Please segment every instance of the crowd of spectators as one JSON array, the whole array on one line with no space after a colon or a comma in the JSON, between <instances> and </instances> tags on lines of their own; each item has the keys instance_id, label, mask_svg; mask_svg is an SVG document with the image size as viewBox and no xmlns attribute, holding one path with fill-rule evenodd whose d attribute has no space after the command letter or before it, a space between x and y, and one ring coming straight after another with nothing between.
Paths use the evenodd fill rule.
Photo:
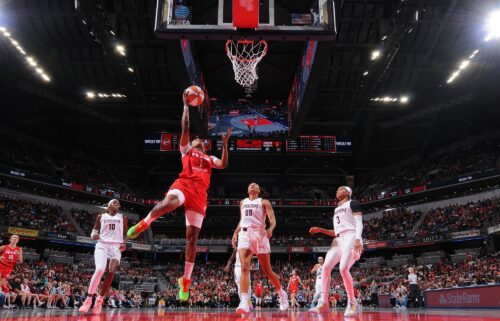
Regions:
<instances>
[{"instance_id":1,"label":"crowd of spectators","mask_svg":"<svg viewBox=\"0 0 500 321\"><path fill-rule=\"evenodd\" d=\"M181 303L177 297L177 277L183 273L183 265L178 262L169 262L158 267L164 276L165 290L152 293L142 293L112 289L105 300L105 307L132 307L153 306L171 308L183 307L200 308L222 308L233 307L238 302L236 286L233 279L232 266L222 262L197 262L193 273L194 277L190 289L190 300L186 303ZM93 272L92 266L89 262L69 264L61 264L42 261L35 263L23 263L17 265L8 285L2 287L1 293L8 298L3 308L19 307L76 308L82 304L87 292L87 286ZM500 252L480 257L468 257L462 261L455 262L445 257L439 263L415 266L415 271L418 275L420 290L448 288L500 283ZM375 304L373 294L390 294L395 305L406 306L408 303L408 265L395 267L383 266L364 268L356 264L352 269L356 290L356 296L363 305ZM279 275L282 284L287 290L292 270L296 270L305 287L300 287L297 298L300 306L310 305L315 289L315 276L309 271L315 263L309 257L301 256L289 261L272 261L274 271ZM279 303L276 291L254 262L251 269L252 285L259 279L263 285L263 307L276 307ZM337 270L332 274L331 293L338 305L345 305L346 295L341 278ZM133 278L138 277L153 276L152 268L136 262L130 267L121 269L120 273Z\"/></svg>"},{"instance_id":2,"label":"crowd of spectators","mask_svg":"<svg viewBox=\"0 0 500 321\"><path fill-rule=\"evenodd\" d=\"M500 137L497 138L469 144L458 149L444 154L434 154L425 159L414 161L397 168L393 168L389 171L385 171L362 180L360 185L356 189L356 196L374 195L384 191L388 192L401 189L422 185L468 174L480 173L500 168Z\"/></svg>"},{"instance_id":3,"label":"crowd of spectators","mask_svg":"<svg viewBox=\"0 0 500 321\"><path fill-rule=\"evenodd\" d=\"M61 207L50 204L42 203L14 197L10 198L4 196L0 196L0 223L8 226L32 229L43 230L49 232L68 234L76 234L76 226L66 218Z\"/></svg>"},{"instance_id":4,"label":"crowd of spectators","mask_svg":"<svg viewBox=\"0 0 500 321\"><path fill-rule=\"evenodd\" d=\"M500 223L500 197L487 199L460 205L453 205L432 210L428 213L421 227L416 233L417 236L424 237L431 235L444 235L448 233L453 232L477 229L484 227L492 226Z\"/></svg>"},{"instance_id":5,"label":"crowd of spectators","mask_svg":"<svg viewBox=\"0 0 500 321\"><path fill-rule=\"evenodd\" d=\"M61 207L52 204L39 202L17 197L0 196L0 225L38 230L60 234L69 235L79 235L77 227L73 224L68 215L72 216L85 235L88 235L93 228L97 212L93 213L80 209L72 209L66 213ZM145 234L142 234L134 241L143 243L146 242ZM129 225L131 226L138 221L130 218Z\"/></svg>"},{"instance_id":6,"label":"crowd of spectators","mask_svg":"<svg viewBox=\"0 0 500 321\"><path fill-rule=\"evenodd\" d=\"M78 157L74 157L57 153L36 144L31 144L24 141L2 139L0 146L0 164L49 176L54 179L60 179L70 182L74 182L117 191L131 193L126 184L119 181L116 175L112 174L101 166L95 164L90 161L86 161L84 155L78 155Z\"/></svg>"}]
</instances>

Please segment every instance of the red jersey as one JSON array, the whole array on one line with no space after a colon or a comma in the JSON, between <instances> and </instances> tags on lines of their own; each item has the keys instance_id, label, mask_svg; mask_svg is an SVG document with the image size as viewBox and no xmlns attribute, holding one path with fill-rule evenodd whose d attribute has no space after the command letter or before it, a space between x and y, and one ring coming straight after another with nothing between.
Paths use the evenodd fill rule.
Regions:
<instances>
[{"instance_id":1,"label":"red jersey","mask_svg":"<svg viewBox=\"0 0 500 321\"><path fill-rule=\"evenodd\" d=\"M186 152L182 152L182 164L183 168L181 173L179 175L179 179L187 179L192 181L198 184L203 188L204 188L205 192L209 189L212 170L215 166L214 162L217 158L213 156L208 155L198 151L192 148L188 147Z\"/></svg>"},{"instance_id":2,"label":"red jersey","mask_svg":"<svg viewBox=\"0 0 500 321\"><path fill-rule=\"evenodd\" d=\"M1 257L0 264L2 264L9 267L14 267L20 255L21 248L17 246L15 248L11 248L10 245L6 245L1 254Z\"/></svg>"},{"instance_id":3,"label":"red jersey","mask_svg":"<svg viewBox=\"0 0 500 321\"><path fill-rule=\"evenodd\" d=\"M259 282L255 284L255 288L254 291L256 296L261 297L262 295L263 287L262 289L262 284Z\"/></svg>"},{"instance_id":4,"label":"red jersey","mask_svg":"<svg viewBox=\"0 0 500 321\"><path fill-rule=\"evenodd\" d=\"M299 278L296 276L292 276L290 279L290 289L298 289L298 285L299 281L298 283Z\"/></svg>"}]
</instances>

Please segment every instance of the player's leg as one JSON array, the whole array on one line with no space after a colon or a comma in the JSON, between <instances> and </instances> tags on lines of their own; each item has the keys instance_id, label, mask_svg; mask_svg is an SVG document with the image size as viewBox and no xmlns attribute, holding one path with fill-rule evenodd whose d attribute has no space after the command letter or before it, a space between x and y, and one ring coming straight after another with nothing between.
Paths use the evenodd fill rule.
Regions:
<instances>
[{"instance_id":1,"label":"player's leg","mask_svg":"<svg viewBox=\"0 0 500 321\"><path fill-rule=\"evenodd\" d=\"M95 270L90 282L88 289L87 298L79 309L80 312L87 312L92 304L93 298L103 276L106 270L107 262L107 252L105 247L102 243L97 243L94 254L95 262Z\"/></svg>"},{"instance_id":2,"label":"player's leg","mask_svg":"<svg viewBox=\"0 0 500 321\"><path fill-rule=\"evenodd\" d=\"M340 262L339 268L340 272L345 288L348 299L345 315L351 315L355 313L357 309L357 305L354 293L354 285L352 276L350 272L350 269L356 260L354 252L354 235L343 238L341 246L342 248L342 256Z\"/></svg>"},{"instance_id":3,"label":"player's leg","mask_svg":"<svg viewBox=\"0 0 500 321\"><path fill-rule=\"evenodd\" d=\"M321 293L320 298L316 307L311 309L310 311L320 313L329 311L329 293L331 278L331 273L334 267L340 262L341 256L341 249L338 247L332 247L326 254L321 276L322 283L321 286Z\"/></svg>"},{"instance_id":4,"label":"player's leg","mask_svg":"<svg viewBox=\"0 0 500 321\"><path fill-rule=\"evenodd\" d=\"M238 295L241 301L241 263L240 266L235 266L234 271L234 279L237 287L238 293ZM235 254L238 255L239 255L239 253Z\"/></svg>"},{"instance_id":5,"label":"player's leg","mask_svg":"<svg viewBox=\"0 0 500 321\"><path fill-rule=\"evenodd\" d=\"M121 253L118 245L113 244L111 245L106 245L107 247L109 260L107 262L106 276L103 282L101 289L100 294L96 299L93 310L92 309L93 314L100 314L102 310L103 302L105 296L107 295L110 288L116 272L117 272L121 258Z\"/></svg>"},{"instance_id":6,"label":"player's leg","mask_svg":"<svg viewBox=\"0 0 500 321\"><path fill-rule=\"evenodd\" d=\"M197 251L197 243L199 235L202 225L204 217L202 214L197 211L186 209L186 237L185 264L184 273L182 277L178 279L179 289L179 297L181 301L187 301L189 298L189 286L191 282L191 277L195 262Z\"/></svg>"},{"instance_id":7,"label":"player's leg","mask_svg":"<svg viewBox=\"0 0 500 321\"><path fill-rule=\"evenodd\" d=\"M241 256L240 257L241 266L240 289L241 292L240 297L240 301L239 305L236 310L236 314L244 314L249 312L250 308L248 303L250 299L250 270L251 262L253 255L252 250L244 248L240 248L237 255ZM240 240L237 245L244 246Z\"/></svg>"},{"instance_id":8,"label":"player's leg","mask_svg":"<svg viewBox=\"0 0 500 321\"><path fill-rule=\"evenodd\" d=\"M185 199L183 192L177 189L170 190L162 201L158 202L145 218L140 221L135 225L129 228L127 235L130 239L134 239L138 237L140 233L141 233L148 229L152 222L167 213L171 212L180 206L184 203Z\"/></svg>"},{"instance_id":9,"label":"player's leg","mask_svg":"<svg viewBox=\"0 0 500 321\"><path fill-rule=\"evenodd\" d=\"M287 310L289 306L288 297L287 293L285 291L282 287L279 277L272 269L270 261L270 251L267 253L259 254L258 257L262 271L265 274L276 289L279 295L280 299L280 310ZM266 238L262 241L265 243L267 239L267 244L269 244L269 240ZM270 245L269 248L270 249Z\"/></svg>"},{"instance_id":10,"label":"player's leg","mask_svg":"<svg viewBox=\"0 0 500 321\"><path fill-rule=\"evenodd\" d=\"M311 307L315 307L321 295L321 282L320 282L317 280L315 284L315 292L313 296Z\"/></svg>"}]
</instances>

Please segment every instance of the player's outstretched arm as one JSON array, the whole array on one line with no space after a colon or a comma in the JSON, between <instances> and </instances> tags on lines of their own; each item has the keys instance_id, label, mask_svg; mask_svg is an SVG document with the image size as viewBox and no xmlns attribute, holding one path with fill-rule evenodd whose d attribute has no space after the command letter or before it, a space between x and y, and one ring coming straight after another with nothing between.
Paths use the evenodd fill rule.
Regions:
<instances>
[{"instance_id":1,"label":"player's outstretched arm","mask_svg":"<svg viewBox=\"0 0 500 321\"><path fill-rule=\"evenodd\" d=\"M184 92L183 97L183 101L184 105L183 108L183 112L181 122L182 131L180 141L180 148L187 146L189 143L189 107L186 102L186 92Z\"/></svg>"},{"instance_id":2,"label":"player's outstretched arm","mask_svg":"<svg viewBox=\"0 0 500 321\"><path fill-rule=\"evenodd\" d=\"M309 231L309 233L313 235L316 234L324 234L331 237L335 238L336 236L334 230L330 230L318 227L311 227Z\"/></svg>"},{"instance_id":3,"label":"player's outstretched arm","mask_svg":"<svg viewBox=\"0 0 500 321\"><path fill-rule=\"evenodd\" d=\"M229 259L225 268L225 272L229 272L230 270L231 265L232 263L235 259L238 252L239 251L235 248L232 253L231 257Z\"/></svg>"},{"instance_id":4,"label":"player's outstretched arm","mask_svg":"<svg viewBox=\"0 0 500 321\"><path fill-rule=\"evenodd\" d=\"M101 226L100 222L101 216L101 214L99 214L96 218L96 219L93 230L92 229L91 238L94 240L98 240L99 238L99 233Z\"/></svg>"},{"instance_id":5,"label":"player's outstretched arm","mask_svg":"<svg viewBox=\"0 0 500 321\"><path fill-rule=\"evenodd\" d=\"M226 133L222 135L222 155L221 159L216 159L214 162L215 168L222 169L228 168L227 167L228 163L228 146L227 148L228 141L232 133L233 128L229 128Z\"/></svg>"},{"instance_id":6,"label":"player's outstretched arm","mask_svg":"<svg viewBox=\"0 0 500 321\"><path fill-rule=\"evenodd\" d=\"M262 200L262 205L269 220L270 225L266 231L267 231L267 238L271 238L273 234L273 232L276 226L276 220L273 208L269 200Z\"/></svg>"},{"instance_id":7,"label":"player's outstretched arm","mask_svg":"<svg viewBox=\"0 0 500 321\"><path fill-rule=\"evenodd\" d=\"M313 273L314 275L321 266L320 264L315 264L315 265L311 271L312 275Z\"/></svg>"},{"instance_id":8,"label":"player's outstretched arm","mask_svg":"<svg viewBox=\"0 0 500 321\"><path fill-rule=\"evenodd\" d=\"M233 248L236 248L236 244L238 239L238 235L241 229L240 225L239 223L233 234L232 239L232 244Z\"/></svg>"},{"instance_id":9,"label":"player's outstretched arm","mask_svg":"<svg viewBox=\"0 0 500 321\"><path fill-rule=\"evenodd\" d=\"M23 250L20 246L19 248L19 254L18 263L23 263Z\"/></svg>"},{"instance_id":10,"label":"player's outstretched arm","mask_svg":"<svg viewBox=\"0 0 500 321\"><path fill-rule=\"evenodd\" d=\"M125 215L123 215L123 242L120 246L120 251L124 251L126 248L127 237L128 225L128 217Z\"/></svg>"}]
</instances>

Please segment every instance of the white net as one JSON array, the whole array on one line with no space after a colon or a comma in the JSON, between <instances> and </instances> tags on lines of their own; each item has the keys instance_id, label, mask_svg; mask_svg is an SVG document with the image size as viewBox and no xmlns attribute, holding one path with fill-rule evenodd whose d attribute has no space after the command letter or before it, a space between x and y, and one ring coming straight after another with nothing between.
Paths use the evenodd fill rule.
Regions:
<instances>
[{"instance_id":1,"label":"white net","mask_svg":"<svg viewBox=\"0 0 500 321\"><path fill-rule=\"evenodd\" d=\"M226 43L226 52L232 64L236 82L246 88L251 87L258 78L256 67L257 65L267 53L267 42L263 40L259 41L247 41L249 40L238 41L228 40Z\"/></svg>"}]
</instances>

